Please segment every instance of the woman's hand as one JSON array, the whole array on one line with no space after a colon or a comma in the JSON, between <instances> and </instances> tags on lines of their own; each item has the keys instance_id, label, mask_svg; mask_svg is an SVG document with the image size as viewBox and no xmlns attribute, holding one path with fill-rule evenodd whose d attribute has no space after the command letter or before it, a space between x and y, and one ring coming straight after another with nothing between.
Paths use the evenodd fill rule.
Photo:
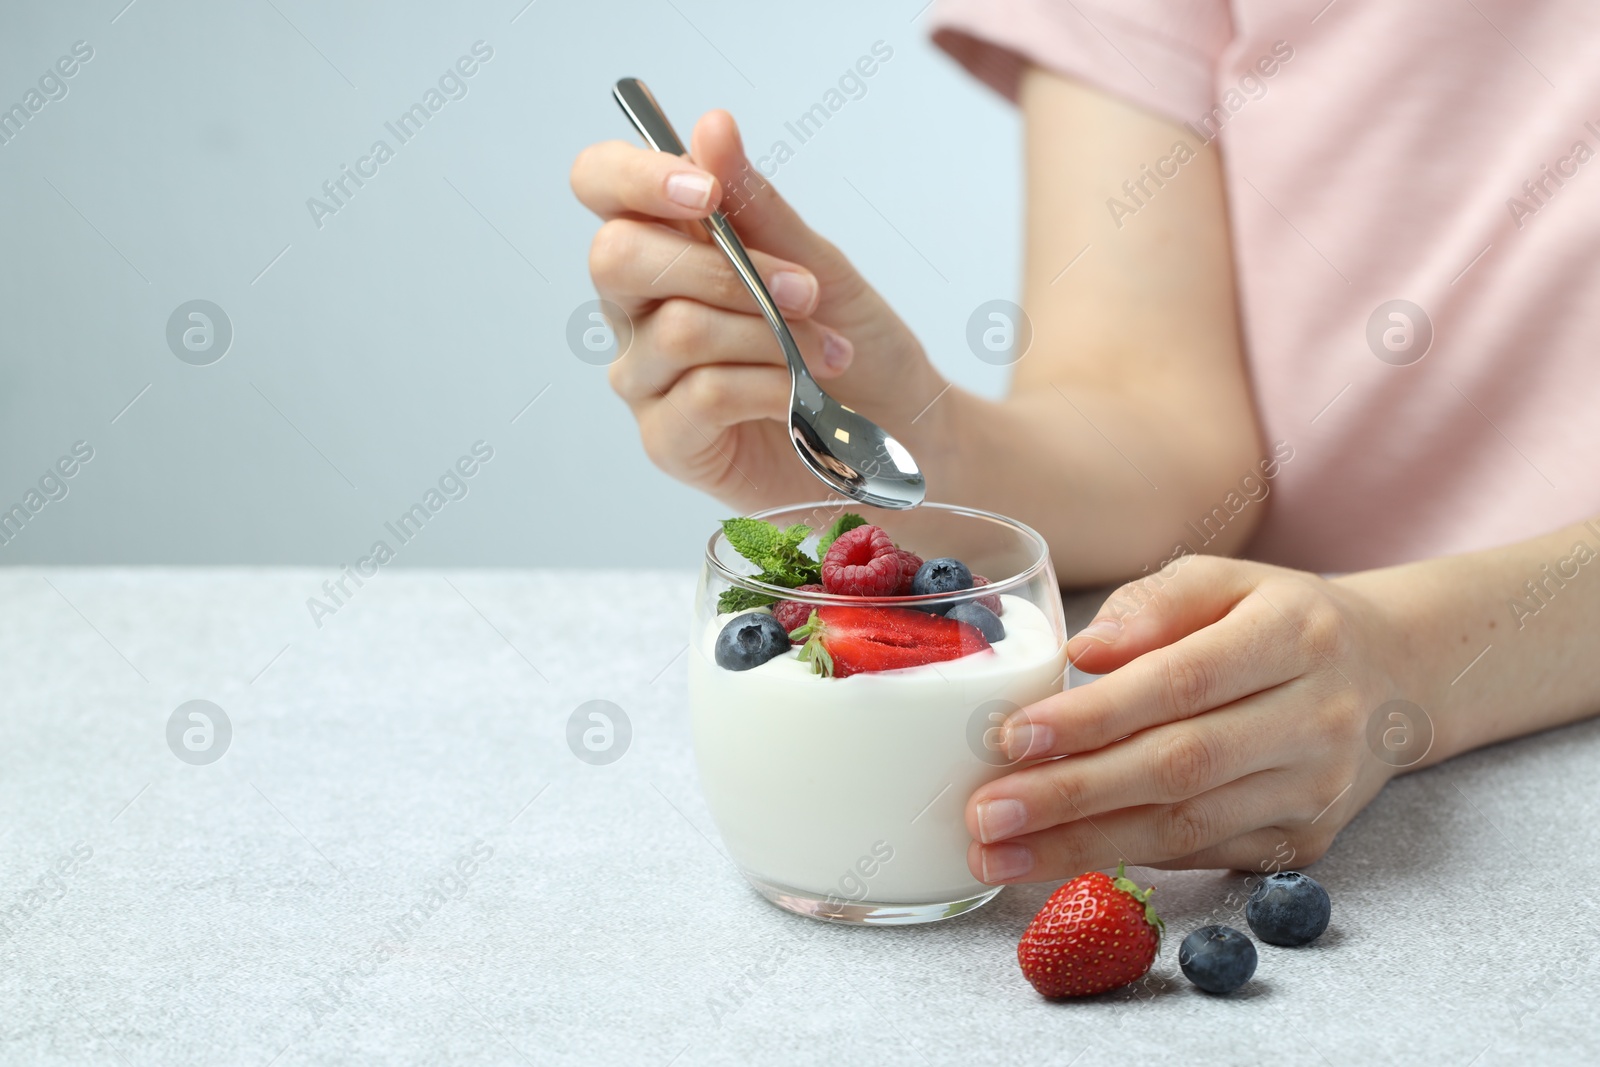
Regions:
<instances>
[{"instance_id":1,"label":"woman's hand","mask_svg":"<svg viewBox=\"0 0 1600 1067\"><path fill-rule=\"evenodd\" d=\"M969 867L985 883L1055 881L1122 862L1168 868L1274 869L1318 860L1339 830L1380 790L1395 770L1368 748L1368 720L1385 702L1405 696L1396 663L1404 644L1374 604L1347 584L1273 566L1207 556L1184 556L1159 573L1117 589L1091 624L1069 642L1068 652L1079 669L1107 676L1026 707L1009 717L1002 735L1008 758L1035 762L978 789L968 803Z\"/></svg>"},{"instance_id":2,"label":"woman's hand","mask_svg":"<svg viewBox=\"0 0 1600 1067\"><path fill-rule=\"evenodd\" d=\"M578 198L604 221L591 246L590 271L600 296L618 305L632 321L632 344L610 370L611 383L635 414L648 456L667 473L742 509L819 497L821 488L794 457L787 430L789 375L779 348L748 291L697 222L719 208L729 216L775 300L780 305L813 374L839 401L862 411L904 440L905 429L944 387L915 337L837 248L809 229L746 158L734 121L725 111L704 116L693 131L692 161L616 141L590 146L577 157L570 179Z\"/></svg>"}]
</instances>

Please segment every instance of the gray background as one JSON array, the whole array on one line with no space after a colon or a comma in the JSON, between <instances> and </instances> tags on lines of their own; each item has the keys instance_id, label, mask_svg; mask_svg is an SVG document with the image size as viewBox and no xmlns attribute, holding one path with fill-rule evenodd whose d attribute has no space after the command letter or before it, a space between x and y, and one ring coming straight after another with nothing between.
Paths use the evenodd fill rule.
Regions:
<instances>
[{"instance_id":1,"label":"gray background","mask_svg":"<svg viewBox=\"0 0 1600 1067\"><path fill-rule=\"evenodd\" d=\"M0 4L0 107L10 108L80 39L95 55L0 153L0 509L14 504L77 439L90 442L96 456L0 555L6 563L351 563L477 439L493 445L496 457L396 560L399 565L689 566L722 507L660 475L642 453L631 417L607 387L604 369L579 362L564 340L569 314L592 296L585 255L597 222L574 201L566 177L573 157L588 142L633 136L608 94L616 76L644 77L684 132L705 109L727 107L740 121L752 153L791 136L784 130L880 39L895 55L774 178L812 223L846 249L920 334L939 366L962 385L995 395L1006 371L977 361L963 341L968 315L983 301L1014 296L1020 210L1016 114L926 44L924 0L772 6L703 1L327 4L288 0L227 3L108 0L89 4ZM179 361L165 343L168 316L193 298L220 304L236 334L225 358L202 368ZM481 38L495 53L410 143L401 146L385 129ZM382 136L397 154L319 231L305 202Z\"/></svg>"}]
</instances>

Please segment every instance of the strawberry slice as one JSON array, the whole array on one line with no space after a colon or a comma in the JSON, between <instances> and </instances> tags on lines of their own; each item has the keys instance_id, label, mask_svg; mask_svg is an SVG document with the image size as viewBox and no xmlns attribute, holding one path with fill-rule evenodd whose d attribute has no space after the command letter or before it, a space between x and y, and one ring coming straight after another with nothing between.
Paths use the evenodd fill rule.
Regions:
<instances>
[{"instance_id":1,"label":"strawberry slice","mask_svg":"<svg viewBox=\"0 0 1600 1067\"><path fill-rule=\"evenodd\" d=\"M989 642L977 628L965 622L906 608L827 606L814 609L806 624L791 635L793 640L805 642L799 657L812 665L817 674L841 678L860 673L887 671L951 660L991 648Z\"/></svg>"}]
</instances>

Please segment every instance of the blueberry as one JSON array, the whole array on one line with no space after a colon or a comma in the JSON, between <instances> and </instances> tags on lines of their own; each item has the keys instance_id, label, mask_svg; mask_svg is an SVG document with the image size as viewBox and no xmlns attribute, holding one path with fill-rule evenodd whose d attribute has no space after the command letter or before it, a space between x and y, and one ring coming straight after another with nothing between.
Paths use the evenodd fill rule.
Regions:
<instances>
[{"instance_id":1,"label":"blueberry","mask_svg":"<svg viewBox=\"0 0 1600 1067\"><path fill-rule=\"evenodd\" d=\"M1192 932L1182 942L1179 952L1179 964L1186 977L1199 988L1210 993L1229 993L1243 986L1254 974L1257 963L1257 953L1251 938L1239 931L1223 925L1207 925Z\"/></svg>"},{"instance_id":2,"label":"blueberry","mask_svg":"<svg viewBox=\"0 0 1600 1067\"><path fill-rule=\"evenodd\" d=\"M913 579L911 590L913 595L951 593L971 588L973 584L971 571L963 563L953 558L945 557L926 560L921 564Z\"/></svg>"},{"instance_id":3,"label":"blueberry","mask_svg":"<svg viewBox=\"0 0 1600 1067\"><path fill-rule=\"evenodd\" d=\"M1308 944L1321 935L1328 926L1331 914L1331 902L1326 890L1315 880L1296 870L1272 873L1258 885L1246 903L1245 916L1250 927L1263 941L1275 945L1293 947Z\"/></svg>"},{"instance_id":4,"label":"blueberry","mask_svg":"<svg viewBox=\"0 0 1600 1067\"><path fill-rule=\"evenodd\" d=\"M962 602L953 606L945 613L947 618L970 624L978 629L991 644L1002 640L1005 636L1005 629L1001 620L987 607L976 602Z\"/></svg>"},{"instance_id":5,"label":"blueberry","mask_svg":"<svg viewBox=\"0 0 1600 1067\"><path fill-rule=\"evenodd\" d=\"M782 626L772 615L758 611L751 611L737 616L729 621L720 632L715 645L715 659L718 665L728 670L741 671L756 667L782 653L790 647L790 641Z\"/></svg>"}]
</instances>

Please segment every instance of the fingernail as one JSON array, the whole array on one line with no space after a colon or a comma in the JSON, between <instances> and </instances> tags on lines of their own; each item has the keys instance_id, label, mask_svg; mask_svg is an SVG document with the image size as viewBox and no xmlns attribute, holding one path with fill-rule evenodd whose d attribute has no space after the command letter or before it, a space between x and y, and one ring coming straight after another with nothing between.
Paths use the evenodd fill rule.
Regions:
<instances>
[{"instance_id":1,"label":"fingernail","mask_svg":"<svg viewBox=\"0 0 1600 1067\"><path fill-rule=\"evenodd\" d=\"M809 275L790 271L778 271L768 281L769 290L775 301L786 310L798 312L809 312L817 296L817 284L814 278Z\"/></svg>"},{"instance_id":2,"label":"fingernail","mask_svg":"<svg viewBox=\"0 0 1600 1067\"><path fill-rule=\"evenodd\" d=\"M1034 858L1030 849L1020 845L1005 844L984 847L981 853L982 881L991 884L1016 879L1029 873L1034 868Z\"/></svg>"},{"instance_id":3,"label":"fingernail","mask_svg":"<svg viewBox=\"0 0 1600 1067\"><path fill-rule=\"evenodd\" d=\"M987 844L1012 836L1026 826L1027 814L1025 806L1019 800L1004 798L978 803L976 810L980 841Z\"/></svg>"},{"instance_id":4,"label":"fingernail","mask_svg":"<svg viewBox=\"0 0 1600 1067\"><path fill-rule=\"evenodd\" d=\"M830 330L824 330L823 359L825 366L832 371L842 371L848 367L853 359L853 346L849 340L842 335Z\"/></svg>"},{"instance_id":5,"label":"fingernail","mask_svg":"<svg viewBox=\"0 0 1600 1067\"><path fill-rule=\"evenodd\" d=\"M1122 632L1122 623L1115 619L1101 619L1093 622L1087 627L1077 633L1072 639L1085 638L1109 645L1115 642L1120 636Z\"/></svg>"},{"instance_id":6,"label":"fingernail","mask_svg":"<svg viewBox=\"0 0 1600 1067\"><path fill-rule=\"evenodd\" d=\"M706 207L709 203L713 186L711 178L707 175L693 172L677 172L667 178L666 192L669 199L682 206L696 209Z\"/></svg>"},{"instance_id":7,"label":"fingernail","mask_svg":"<svg viewBox=\"0 0 1600 1067\"><path fill-rule=\"evenodd\" d=\"M1004 736L1004 747L1007 758L1013 761L1019 761L1048 752L1054 742L1054 731L1049 725L1031 722L1024 722L1013 725L1007 725Z\"/></svg>"}]
</instances>

